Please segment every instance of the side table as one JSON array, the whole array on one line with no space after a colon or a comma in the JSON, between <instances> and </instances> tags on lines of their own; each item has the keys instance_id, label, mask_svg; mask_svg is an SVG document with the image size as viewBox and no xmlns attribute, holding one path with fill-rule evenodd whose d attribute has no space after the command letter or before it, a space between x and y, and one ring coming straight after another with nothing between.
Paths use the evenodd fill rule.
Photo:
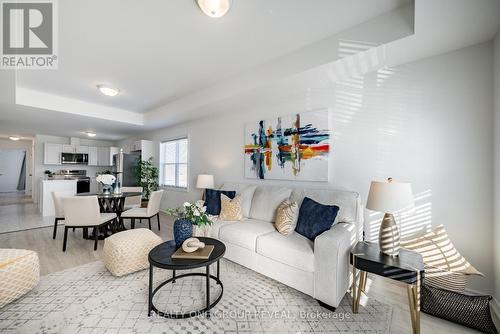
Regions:
<instances>
[{"instance_id":1,"label":"side table","mask_svg":"<svg viewBox=\"0 0 500 334\"><path fill-rule=\"evenodd\" d=\"M394 257L388 256L380 252L378 244L364 241L359 241L352 249L350 253L350 262L353 269L353 303L352 307L353 313L358 313L361 292L365 293L367 277L368 273L399 281L407 284L407 289L413 334L420 334L420 289L422 280L424 276L424 263L421 255L415 252L404 249L400 250L399 256ZM357 271L360 271L359 276L359 284L357 277Z\"/></svg>"}]
</instances>

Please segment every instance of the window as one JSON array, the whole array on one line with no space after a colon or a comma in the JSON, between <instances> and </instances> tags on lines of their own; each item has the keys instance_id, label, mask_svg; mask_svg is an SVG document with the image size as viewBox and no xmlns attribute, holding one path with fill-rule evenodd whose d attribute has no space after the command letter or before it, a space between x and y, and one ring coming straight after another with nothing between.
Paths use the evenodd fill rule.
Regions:
<instances>
[{"instance_id":1,"label":"window","mask_svg":"<svg viewBox=\"0 0 500 334\"><path fill-rule=\"evenodd\" d=\"M164 186L187 189L188 181L188 139L184 137L178 139L162 142L160 145L160 164L161 168L160 175L160 184Z\"/></svg>"}]
</instances>

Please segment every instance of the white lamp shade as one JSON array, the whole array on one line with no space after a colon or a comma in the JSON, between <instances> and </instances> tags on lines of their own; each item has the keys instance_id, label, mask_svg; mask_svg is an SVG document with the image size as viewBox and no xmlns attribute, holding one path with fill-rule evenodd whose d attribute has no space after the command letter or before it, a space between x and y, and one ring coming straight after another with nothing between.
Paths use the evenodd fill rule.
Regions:
<instances>
[{"instance_id":1,"label":"white lamp shade","mask_svg":"<svg viewBox=\"0 0 500 334\"><path fill-rule=\"evenodd\" d=\"M366 208L370 210L387 213L393 213L404 208L411 208L414 204L411 184L393 181L389 182L382 182L374 181L371 183Z\"/></svg>"},{"instance_id":2,"label":"white lamp shade","mask_svg":"<svg viewBox=\"0 0 500 334\"><path fill-rule=\"evenodd\" d=\"M201 174L199 176L198 174L197 180L196 187L200 189L207 189L214 188L214 177L213 175Z\"/></svg>"}]
</instances>

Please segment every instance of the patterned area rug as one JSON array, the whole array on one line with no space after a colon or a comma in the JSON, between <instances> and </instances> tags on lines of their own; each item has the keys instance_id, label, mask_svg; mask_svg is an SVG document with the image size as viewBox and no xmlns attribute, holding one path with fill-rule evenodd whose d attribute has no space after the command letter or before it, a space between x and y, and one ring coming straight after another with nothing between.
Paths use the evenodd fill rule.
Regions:
<instances>
[{"instance_id":1,"label":"patterned area rug","mask_svg":"<svg viewBox=\"0 0 500 334\"><path fill-rule=\"evenodd\" d=\"M224 285L224 293L220 302L213 308L211 317L200 316L182 320L167 319L156 316L147 317L148 270L143 271L120 278L113 277L100 261L44 276L37 288L25 296L0 310L0 332L7 333L204 333L389 333L392 308L371 298L368 307L360 307L360 314L351 314L351 298L347 294L334 314L320 307L314 299L289 287L227 260L221 260L221 279ZM164 286L155 297L154 302L159 310L178 311L183 312L203 308L205 299L205 278L195 276L178 279L176 283ZM169 271L155 269L156 285L171 276ZM212 299L217 298L221 288L212 281L211 290ZM210 272L215 273L215 265Z\"/></svg>"}]
</instances>

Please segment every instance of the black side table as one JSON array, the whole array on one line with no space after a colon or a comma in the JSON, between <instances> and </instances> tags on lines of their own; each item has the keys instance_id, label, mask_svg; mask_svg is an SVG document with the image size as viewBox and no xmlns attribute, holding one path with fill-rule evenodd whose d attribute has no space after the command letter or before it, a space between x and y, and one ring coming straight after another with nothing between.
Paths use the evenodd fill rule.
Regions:
<instances>
[{"instance_id":1,"label":"black side table","mask_svg":"<svg viewBox=\"0 0 500 334\"><path fill-rule=\"evenodd\" d=\"M150 316L152 311L163 317L169 318L180 319L187 318L199 315L204 313L210 318L210 309L214 307L220 300L223 294L223 285L220 279L220 260L225 253L226 248L224 244L218 240L204 237L198 237L199 240L207 245L213 245L214 249L208 259L172 259L171 256L177 249L173 240L162 243L151 250L148 257L150 265L149 274L149 291L148 316ZM159 311L153 304L153 297L163 286L169 283L174 284L177 279L190 276L201 276L206 278L206 307L200 310L195 310L187 313ZM153 275L155 267L173 271L173 277L161 283L153 290ZM213 279L221 288L220 294L214 302L210 304L210 279ZM176 271L181 270L189 270L206 266L206 273L188 273L176 276ZM210 275L210 271L209 266L217 261L217 271L216 276Z\"/></svg>"},{"instance_id":2,"label":"black side table","mask_svg":"<svg viewBox=\"0 0 500 334\"><path fill-rule=\"evenodd\" d=\"M422 280L424 276L424 263L421 255L415 252L404 249L400 250L399 256L395 257L387 256L380 252L378 244L361 241L356 244L351 251L350 256L350 262L353 268L353 303L352 307L353 313L358 313L361 292L365 293L367 273L375 274L384 277L399 281L407 284L407 289L413 334L420 334L420 289ZM357 271L360 271L359 283L357 283Z\"/></svg>"}]
</instances>

